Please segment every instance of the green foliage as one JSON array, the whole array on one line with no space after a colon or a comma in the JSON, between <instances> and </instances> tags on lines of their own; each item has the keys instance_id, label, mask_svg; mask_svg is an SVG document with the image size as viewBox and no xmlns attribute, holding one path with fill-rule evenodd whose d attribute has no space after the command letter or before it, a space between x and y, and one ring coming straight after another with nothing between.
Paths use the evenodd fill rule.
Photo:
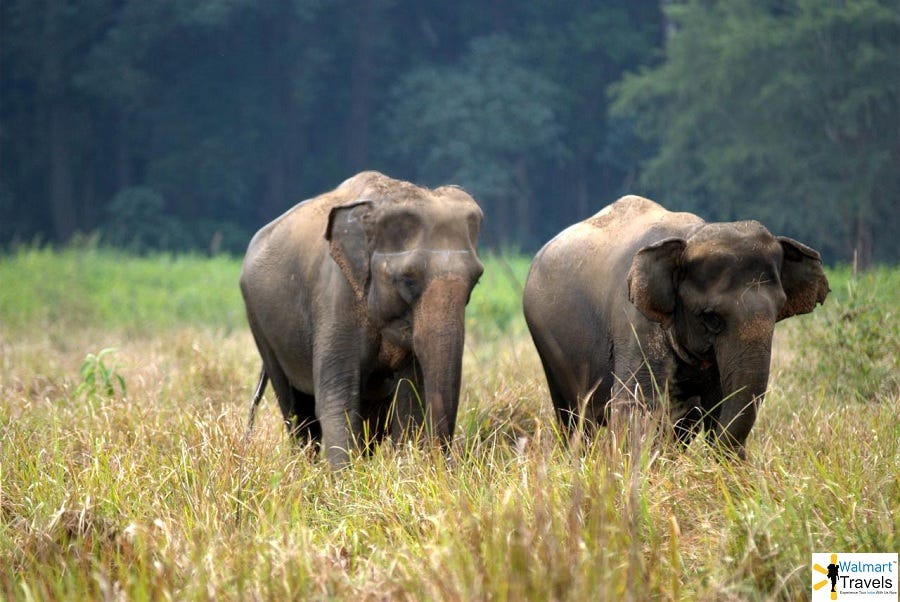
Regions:
<instances>
[{"instance_id":1,"label":"green foliage","mask_svg":"<svg viewBox=\"0 0 900 602\"><path fill-rule=\"evenodd\" d=\"M359 170L375 168L422 184L455 183L471 190L486 210L485 239L492 247L536 248L564 228L625 193L646 194L673 208L691 210L710 220L757 218L777 233L791 235L822 251L827 263L856 261L863 266L900 259L900 217L894 206L900 195L900 77L900 13L895 0L688 0L530 1L495 3L487 11L480 0L374 0L367 2L217 0L199 3L92 0L73 6L6 0L0 6L0 129L5 158L0 164L0 249L33 240L65 243L81 232L103 231L107 242L133 251L197 249L242 253L251 232L297 201L329 189Z\"/></svg>"},{"instance_id":2,"label":"green foliage","mask_svg":"<svg viewBox=\"0 0 900 602\"><path fill-rule=\"evenodd\" d=\"M119 191L106 208L106 218L102 229L104 242L129 251L140 253L155 250L182 250L190 247L189 240L180 223L165 214L165 202L161 195L151 189L144 187L133 187Z\"/></svg>"},{"instance_id":3,"label":"green foliage","mask_svg":"<svg viewBox=\"0 0 900 602\"><path fill-rule=\"evenodd\" d=\"M562 157L564 151L560 121L555 109L563 92L560 86L544 77L533 67L524 47L506 36L494 35L474 40L459 65L444 67L422 67L404 76L395 88L387 122L390 126L389 138L399 159L407 163L417 163L416 178L422 181L434 183L462 182L488 209L500 203L531 198L534 186L530 173L537 163ZM528 233L521 232L517 240Z\"/></svg>"},{"instance_id":4,"label":"green foliage","mask_svg":"<svg viewBox=\"0 0 900 602\"><path fill-rule=\"evenodd\" d=\"M832 292L823 307L819 308L807 322L807 327L798 332L797 348L806 358L800 365L800 372L809 381L827 382L826 393L842 400L855 401L874 401L900 397L900 317L895 303L888 301L900 299L900 274L895 270L880 268L858 275L851 272L848 267L830 273ZM828 375L828 379L821 379L822 375Z\"/></svg>"},{"instance_id":5,"label":"green foliage","mask_svg":"<svg viewBox=\"0 0 900 602\"><path fill-rule=\"evenodd\" d=\"M221 248L239 254L244 245L228 232L241 228L245 236L295 202L331 188L359 170L375 168L422 183L457 183L477 193L492 217L492 244L534 247L593 206L616 195L635 163L608 152L604 89L624 71L650 59L660 40L661 14L656 0L517 2L485 8L479 0L374 0L366 3L295 0L262 3L243 0L220 0L198 3L92 0L74 6L47 7L23 0L6 0L0 6L0 81L4 161L0 162L0 248L36 238L65 244L75 233L105 230L109 239L127 248L206 249L218 231ZM150 189L166 201L162 212L145 199L141 210L150 218L142 230L123 222L136 208L122 199Z\"/></svg>"},{"instance_id":6,"label":"green foliage","mask_svg":"<svg viewBox=\"0 0 900 602\"><path fill-rule=\"evenodd\" d=\"M117 370L115 366L107 365L105 357L115 352L114 348L105 348L96 354L90 353L86 356L85 360L80 369L82 381L76 389L76 395L91 399L102 397L111 398L115 396L117 388L120 396L126 396L126 386L124 378Z\"/></svg>"},{"instance_id":7,"label":"green foliage","mask_svg":"<svg viewBox=\"0 0 900 602\"><path fill-rule=\"evenodd\" d=\"M660 14L655 2L616 2L606 3L575 2L569 3L519 3L505 20L470 36L455 61L426 61L402 73L391 85L384 119L387 160L412 179L428 183L458 183L470 190L486 210L486 230L492 244L536 248L573 220L582 219L622 192L634 169L636 156L620 152L619 138L630 139L630 122L621 121L614 125L607 123L605 89L627 68L648 61L659 38Z\"/></svg>"},{"instance_id":8,"label":"green foliage","mask_svg":"<svg viewBox=\"0 0 900 602\"><path fill-rule=\"evenodd\" d=\"M896 260L900 253L896 232L900 224L893 206L900 193L898 174L900 107L897 103L900 88L900 10L894 0L757 2L752 0L690 1L672 3L666 10L671 23L663 64L631 75L614 88L616 113L636 118L640 133L659 147L644 166L641 184L661 199L718 220L757 218L778 233L790 234L814 244L829 260L858 258L861 263Z\"/></svg>"}]
</instances>

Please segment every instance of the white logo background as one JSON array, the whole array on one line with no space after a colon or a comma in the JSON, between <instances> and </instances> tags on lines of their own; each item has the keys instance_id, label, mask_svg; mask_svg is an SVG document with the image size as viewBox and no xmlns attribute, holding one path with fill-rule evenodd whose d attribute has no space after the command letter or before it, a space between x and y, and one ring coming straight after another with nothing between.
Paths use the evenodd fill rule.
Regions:
<instances>
[{"instance_id":1,"label":"white logo background","mask_svg":"<svg viewBox=\"0 0 900 602\"><path fill-rule=\"evenodd\" d=\"M840 602L865 601L875 602L898 601L898 591L900 591L900 576L898 576L898 553L836 553L839 568L835 591L831 593L831 581L827 576L827 567L832 561L832 553L812 553L811 568L812 601L836 600Z\"/></svg>"}]
</instances>

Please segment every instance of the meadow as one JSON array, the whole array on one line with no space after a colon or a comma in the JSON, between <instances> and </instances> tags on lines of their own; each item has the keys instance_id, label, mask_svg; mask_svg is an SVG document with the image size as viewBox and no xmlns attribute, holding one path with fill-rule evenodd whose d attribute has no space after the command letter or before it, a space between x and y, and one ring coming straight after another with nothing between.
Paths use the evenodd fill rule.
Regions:
<instances>
[{"instance_id":1,"label":"meadow","mask_svg":"<svg viewBox=\"0 0 900 602\"><path fill-rule=\"evenodd\" d=\"M59 250L23 248L0 260L0 600L310 600L806 600L810 597L811 552L897 552L900 548L900 268L881 268L858 275L845 268L829 270L832 294L815 313L785 321L777 327L769 392L750 438L747 463L722 462L700 439L678 454L648 436L617 437L606 431L592 443L571 449L560 443L538 359L524 325L518 300L530 259L513 255L483 257L487 268L468 308L463 390L457 434L449 456L413 445L387 444L338 473L287 440L271 391L262 403L253 437L245 438L248 403L260 364L246 324L237 284L239 260L226 257L152 255L141 258L90 247Z\"/></svg>"}]
</instances>

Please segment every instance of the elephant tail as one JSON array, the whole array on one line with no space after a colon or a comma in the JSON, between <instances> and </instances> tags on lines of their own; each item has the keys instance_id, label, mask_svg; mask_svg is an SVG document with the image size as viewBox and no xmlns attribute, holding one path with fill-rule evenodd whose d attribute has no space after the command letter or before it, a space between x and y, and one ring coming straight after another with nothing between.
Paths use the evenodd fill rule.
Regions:
<instances>
[{"instance_id":1,"label":"elephant tail","mask_svg":"<svg viewBox=\"0 0 900 602\"><path fill-rule=\"evenodd\" d=\"M261 368L258 381L251 403L248 420L248 425L246 435L249 438L253 430L256 412L268 382L269 378L264 366Z\"/></svg>"}]
</instances>

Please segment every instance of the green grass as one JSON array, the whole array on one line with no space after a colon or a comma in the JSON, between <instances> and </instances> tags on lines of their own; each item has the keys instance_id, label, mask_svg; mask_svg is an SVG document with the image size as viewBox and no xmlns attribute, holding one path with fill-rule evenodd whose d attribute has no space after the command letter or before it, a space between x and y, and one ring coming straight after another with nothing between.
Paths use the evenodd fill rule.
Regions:
<instances>
[{"instance_id":1,"label":"green grass","mask_svg":"<svg viewBox=\"0 0 900 602\"><path fill-rule=\"evenodd\" d=\"M121 331L135 336L180 328L186 325L229 332L245 328L246 324L238 283L241 261L225 256L178 255L164 254L137 257L111 250L92 248L83 249L71 248L59 252L46 248L25 248L0 260L0 328L11 336L24 334L29 330L84 329L88 328ZM472 295L468 310L469 328L493 334L517 326L521 304L521 291L531 262L525 257L488 254L481 258L488 268Z\"/></svg>"},{"instance_id":2,"label":"green grass","mask_svg":"<svg viewBox=\"0 0 900 602\"><path fill-rule=\"evenodd\" d=\"M896 396L900 390L900 371L897 366L900 355L900 280L897 276L897 270L881 267L855 277L847 267L830 273L831 300L818 311L817 317L830 325L825 331L803 330L799 332L796 347L801 352L810 351L817 360L803 367L802 371L811 387L819 374L828 374L831 378L819 384L824 385L827 393L844 399L864 402L878 399L884 396ZM815 349L830 349L829 353L815 354Z\"/></svg>"},{"instance_id":3,"label":"green grass","mask_svg":"<svg viewBox=\"0 0 900 602\"><path fill-rule=\"evenodd\" d=\"M230 331L244 327L245 321L237 281L240 269L239 262L224 256L212 258L195 255L159 255L140 258L109 250L95 249L67 249L59 253L47 248L27 248L0 260L0 323L6 333L21 334L27 329L54 329L57 325L67 330L93 328L124 331L132 335L179 328L187 324Z\"/></svg>"},{"instance_id":4,"label":"green grass","mask_svg":"<svg viewBox=\"0 0 900 602\"><path fill-rule=\"evenodd\" d=\"M247 406L259 362L244 320L237 284L239 261L226 258L151 256L138 259L106 250L26 250L0 259L0 562L0 599L332 599L803 600L809 597L810 552L900 550L900 405L896 308L900 270L884 268L855 277L846 270L830 272L833 293L818 311L778 326L769 393L749 442L750 461L740 466L716 461L701 441L680 455L660 447L638 427L627 436L606 432L589 448L574 452L559 443L539 364L521 317L519 295L530 261L520 257L485 257L486 270L469 306L463 394L456 442L449 458L414 446L386 445L337 474L286 440L271 393L259 411L258 428L249 442L243 438Z\"/></svg>"}]
</instances>

